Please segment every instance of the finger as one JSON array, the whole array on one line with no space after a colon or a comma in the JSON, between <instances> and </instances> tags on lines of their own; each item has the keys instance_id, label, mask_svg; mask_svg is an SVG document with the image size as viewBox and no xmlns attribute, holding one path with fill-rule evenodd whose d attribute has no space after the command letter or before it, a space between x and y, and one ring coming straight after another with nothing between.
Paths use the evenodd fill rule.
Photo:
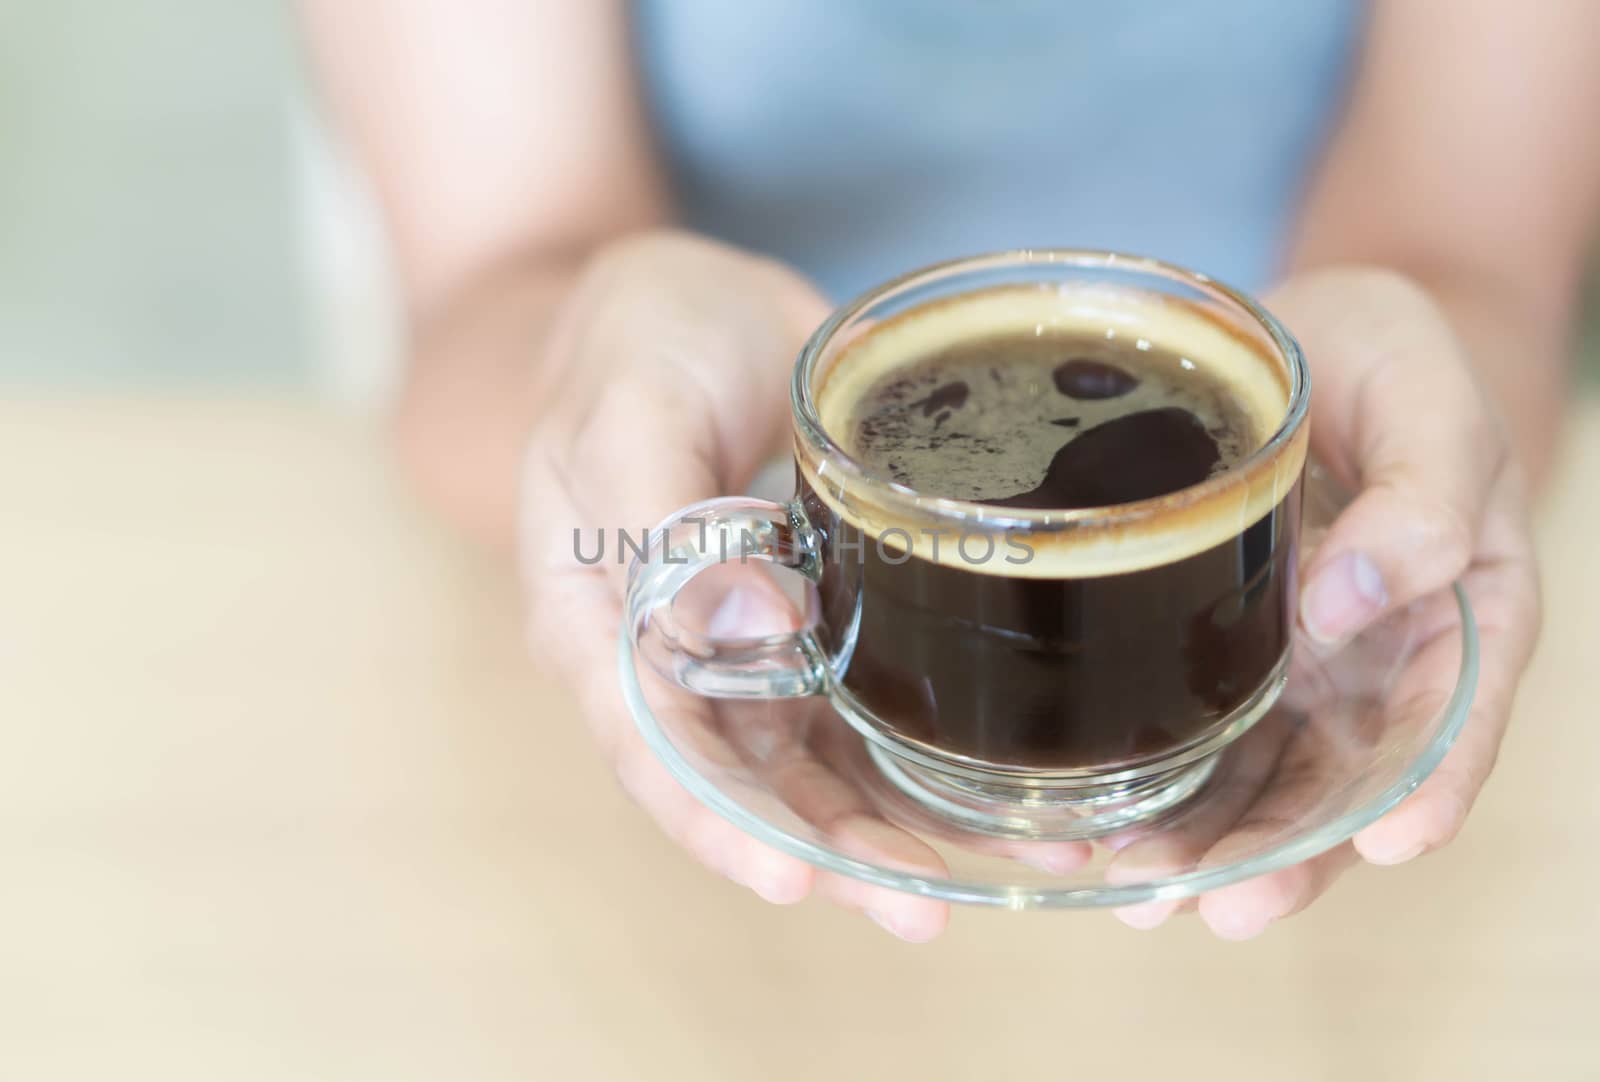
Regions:
<instances>
[{"instance_id":1,"label":"finger","mask_svg":"<svg viewBox=\"0 0 1600 1082\"><path fill-rule=\"evenodd\" d=\"M570 651L576 667L569 670L569 679L578 693L580 707L599 737L623 790L674 840L705 866L750 889L768 901L785 904L805 898L814 883L814 873L808 864L764 845L706 807L680 785L641 738L622 696L616 673L614 638L621 611L614 601L608 606L588 597L586 606L562 614L567 637L588 645ZM739 768L738 757L713 730L708 701L669 685L647 672L639 673L652 712L702 770Z\"/></svg>"},{"instance_id":2,"label":"finger","mask_svg":"<svg viewBox=\"0 0 1600 1082\"><path fill-rule=\"evenodd\" d=\"M1256 800L1198 862L1202 868L1237 863L1269 850L1303 828L1307 815L1337 796L1372 753L1363 734L1378 727L1381 717L1352 716L1353 704L1336 703L1311 715L1284 745L1283 752ZM1241 939L1257 935L1272 922L1304 908L1321 893L1350 861L1351 848L1347 845L1299 864L1204 894L1197 908L1203 920L1222 938Z\"/></svg>"},{"instance_id":3,"label":"finger","mask_svg":"<svg viewBox=\"0 0 1600 1082\"><path fill-rule=\"evenodd\" d=\"M1371 743L1432 722L1447 699L1459 665L1459 639L1448 635L1459 626L1450 594L1442 590L1427 602L1390 617L1387 635L1371 630L1339 652L1315 659L1330 692L1307 697L1308 720L1286 745L1281 761L1267 761L1268 776L1261 778L1261 749L1248 744L1264 726L1281 718L1275 713L1235 745L1258 759L1255 768L1244 762L1242 785L1254 781L1260 794L1245 814L1224 815L1207 805L1197 817L1126 846L1107 874L1133 881L1150 871L1170 875L1193 866L1240 860L1264 848L1359 769L1359 763L1372 755ZM1224 891L1204 908L1221 936L1246 939L1277 918L1302 909L1330 883L1339 866L1271 874L1246 889ZM1136 928L1154 927L1187 907L1171 902L1152 902L1117 915ZM1406 661L1401 677L1386 676L1385 658L1357 648L1373 635L1394 640L1395 659ZM1133 869L1121 865L1127 856L1140 861Z\"/></svg>"},{"instance_id":4,"label":"finger","mask_svg":"<svg viewBox=\"0 0 1600 1082\"><path fill-rule=\"evenodd\" d=\"M1332 790L1352 774L1347 758L1361 753L1350 745L1347 719L1313 717L1292 739L1259 798L1224 837L1208 850L1200 865L1211 866L1237 862L1268 849L1301 824L1310 810L1326 800ZM1320 895L1352 861L1351 847L1347 843L1295 865L1203 894L1195 909L1213 933L1226 940L1244 940L1260 934L1274 921L1302 910Z\"/></svg>"},{"instance_id":5,"label":"finger","mask_svg":"<svg viewBox=\"0 0 1600 1082\"><path fill-rule=\"evenodd\" d=\"M947 878L950 870L942 854L926 838L937 838L969 851L1017 860L1052 875L1066 875L1090 862L1094 852L1089 842L1020 840L976 835L930 816L898 794L884 789L881 773L867 755L862 740L837 715L826 701L817 701L811 723L789 728L807 733L804 749L797 749L783 767L766 775L770 784L784 794L786 803L810 822L822 828L844 852L923 878ZM920 942L941 930L948 919L948 906L920 895L843 882L833 883L825 876L820 889L828 897L869 910L869 915L905 938ZM886 796L891 803L886 807L877 802Z\"/></svg>"},{"instance_id":6,"label":"finger","mask_svg":"<svg viewBox=\"0 0 1600 1082\"><path fill-rule=\"evenodd\" d=\"M739 758L735 769L754 774L781 803L844 854L923 877L943 878L949 871L937 852L910 833L884 820L863 790L833 764L848 762L850 736L824 699L806 699L776 704L730 700L710 703L724 746ZM862 912L892 934L911 942L926 942L942 932L948 921L948 905L937 900L830 874L821 878L821 893L837 904ZM723 636L753 635L798 626L798 614L771 581L765 590L750 589L748 580L715 609L712 621Z\"/></svg>"},{"instance_id":7,"label":"finger","mask_svg":"<svg viewBox=\"0 0 1600 1082\"><path fill-rule=\"evenodd\" d=\"M1308 631L1323 642L1344 640L1384 612L1459 578L1470 561L1490 488L1506 462L1506 443L1445 319L1424 293L1396 277L1335 271L1289 286L1270 301L1300 340L1313 370L1312 446L1334 471L1359 486L1359 494L1333 525L1306 570L1300 615Z\"/></svg>"},{"instance_id":8,"label":"finger","mask_svg":"<svg viewBox=\"0 0 1600 1082\"><path fill-rule=\"evenodd\" d=\"M1274 922L1302 911L1324 892L1357 859L1350 844L1343 844L1308 861L1203 894L1198 901L1197 911L1210 930L1220 938L1236 941L1250 939L1262 933Z\"/></svg>"},{"instance_id":9,"label":"finger","mask_svg":"<svg viewBox=\"0 0 1600 1082\"><path fill-rule=\"evenodd\" d=\"M713 564L700 572L672 599L674 617L680 628L718 641L755 640L800 629L807 621L800 608L809 602L791 596L777 580L780 575L803 582L796 573L784 571L764 560L740 558L736 545L730 547L728 562Z\"/></svg>"},{"instance_id":10,"label":"finger","mask_svg":"<svg viewBox=\"0 0 1600 1082\"><path fill-rule=\"evenodd\" d=\"M809 864L772 849L706 807L678 783L643 739L628 714L613 676L609 695L605 689L583 703L585 709L611 718L620 729L613 766L623 789L650 816L666 834L707 867L751 889L765 899L782 904L798 901L808 894L816 878ZM649 672L639 673L649 706L662 728L671 732L679 751L703 774L725 774L740 770L740 758L714 728L710 702L667 683Z\"/></svg>"},{"instance_id":11,"label":"finger","mask_svg":"<svg viewBox=\"0 0 1600 1082\"><path fill-rule=\"evenodd\" d=\"M1480 641L1478 682L1470 712L1456 743L1435 772L1398 808L1356 835L1355 847L1366 860L1378 864L1398 864L1444 845L1455 836L1493 768L1511 713L1516 687L1535 645L1539 615L1538 584L1520 520L1494 517L1485 540L1499 554L1468 574L1464 584L1476 611ZM1459 653L1459 636L1449 636L1432 670L1422 670L1419 678L1431 681L1441 692L1454 684Z\"/></svg>"},{"instance_id":12,"label":"finger","mask_svg":"<svg viewBox=\"0 0 1600 1082\"><path fill-rule=\"evenodd\" d=\"M915 835L884 819L865 792L852 779L848 756L859 755L859 740L831 715L825 701L807 704L795 704L795 711L814 710L810 718L793 717L796 723L783 728L788 738L778 745L769 745L753 768L790 809L846 855L922 878L946 878L950 872L938 852ZM929 897L891 889L840 875L823 875L819 882L819 892L836 903L862 912L891 933L910 942L927 942L943 931L949 921L949 904Z\"/></svg>"},{"instance_id":13,"label":"finger","mask_svg":"<svg viewBox=\"0 0 1600 1082\"><path fill-rule=\"evenodd\" d=\"M837 874L826 874L819 878L818 892L836 904L859 911L890 933L907 942L924 943L933 940L947 928L950 915L950 904L937 899L896 890ZM858 859L896 866L911 874L920 874L920 864L915 860L900 865L904 843L910 836L880 819L865 818L839 824L838 841L841 849Z\"/></svg>"},{"instance_id":14,"label":"finger","mask_svg":"<svg viewBox=\"0 0 1600 1082\"><path fill-rule=\"evenodd\" d=\"M1050 875L1066 875L1083 867L1093 859L1094 851L1091 843L1084 841L1069 841L1059 842L1024 840L987 839L974 836L970 847L976 851L989 852L1008 857Z\"/></svg>"},{"instance_id":15,"label":"finger","mask_svg":"<svg viewBox=\"0 0 1600 1082\"><path fill-rule=\"evenodd\" d=\"M529 596L529 640L534 659L556 666L576 692L585 721L626 792L674 839L705 865L773 902L795 902L810 892L816 876L808 864L760 844L698 802L676 782L645 745L622 698L615 662L615 646L621 619L621 603L614 584L605 576L573 559L555 536L556 525L580 521L569 479L537 442L530 450L524 476L523 572ZM711 759L731 763L737 758L711 736L707 702L658 682L651 707L668 712L663 720L676 725L676 731L702 735L695 750Z\"/></svg>"},{"instance_id":16,"label":"finger","mask_svg":"<svg viewBox=\"0 0 1600 1082\"><path fill-rule=\"evenodd\" d=\"M1199 901L1193 896L1180 899L1151 901L1113 908L1113 915L1127 927L1143 931L1153 930L1167 923L1173 916L1194 911Z\"/></svg>"},{"instance_id":17,"label":"finger","mask_svg":"<svg viewBox=\"0 0 1600 1082\"><path fill-rule=\"evenodd\" d=\"M834 777L849 787L854 802L849 810L864 812L895 825L915 841L926 862L920 874L947 876L945 860L923 838L936 838L971 852L1016 860L1051 875L1067 875L1089 863L1094 855L1092 845L1085 841L1055 841L1007 838L977 834L935 816L884 784L882 773L866 754L864 743L826 702L819 702L817 723L809 727L809 751ZM827 813L819 808L810 816L815 822Z\"/></svg>"},{"instance_id":18,"label":"finger","mask_svg":"<svg viewBox=\"0 0 1600 1082\"><path fill-rule=\"evenodd\" d=\"M650 528L682 505L742 490L788 437L786 387L795 353L828 307L821 297L792 274L752 260L751 275L764 280L758 287L746 286L747 303L730 302L728 288L712 289L703 281L614 291L588 319L603 326L576 346L578 364L617 373L589 396L580 413L557 420L540 436L584 523L612 530ZM607 571L620 585L626 561L611 561ZM721 266L711 269L726 277L729 271ZM697 261L708 253L687 253Z\"/></svg>"},{"instance_id":19,"label":"finger","mask_svg":"<svg viewBox=\"0 0 1600 1082\"><path fill-rule=\"evenodd\" d=\"M1261 721L1229 748L1219 768L1224 775L1211 783L1206 800L1174 824L1139 836L1120 836L1109 841L1116 853L1104 872L1107 882L1114 885L1142 882L1183 873L1195 867L1213 845L1241 820L1272 778L1283 751L1296 734L1287 717L1277 711ZM1130 927L1145 930L1156 928L1174 915L1193 907L1193 898L1154 901L1116 908L1113 915Z\"/></svg>"},{"instance_id":20,"label":"finger","mask_svg":"<svg viewBox=\"0 0 1600 1082\"><path fill-rule=\"evenodd\" d=\"M813 869L803 861L771 849L707 808L680 786L632 727L621 737L615 769L624 791L651 817L666 834L707 867L776 904L799 902L809 893L816 879ZM704 729L693 696L663 687L664 696L685 701L675 706L653 696L652 708L664 726L672 730L676 740L692 742L692 749L681 749L703 764L721 762L724 768L735 766L737 760ZM687 735L701 733L700 740Z\"/></svg>"},{"instance_id":21,"label":"finger","mask_svg":"<svg viewBox=\"0 0 1600 1082\"><path fill-rule=\"evenodd\" d=\"M923 877L946 877L949 871L936 852L913 835L883 820L864 794L819 757L811 739L844 729L841 722L822 730L825 700L802 700L779 704L731 700L705 701L672 690L671 706L651 704L678 741L693 741L687 752L724 779L754 774L763 785L763 795L772 795L844 854ZM896 936L911 942L926 942L942 932L948 921L948 905L937 900L830 874L821 878L821 893L837 904L862 912ZM774 585L762 591L749 589L757 568L712 570L747 571L733 597L743 599L731 615L726 601L717 606L711 619L725 636L739 636L798 626L798 615ZM772 872L749 855L724 865L723 839L710 834L711 826L702 822L697 828L709 836L683 838L684 844L723 872L773 900L794 900L788 896L774 897L759 878ZM629 790L672 832L672 816L683 813L670 807L667 797L649 788L660 780L654 759L638 765L648 775L638 780L628 779Z\"/></svg>"},{"instance_id":22,"label":"finger","mask_svg":"<svg viewBox=\"0 0 1600 1082\"><path fill-rule=\"evenodd\" d=\"M755 472L770 446L743 448L744 454L723 447L706 412L684 388L661 387L630 375L608 388L575 432L565 439L536 440L532 451L545 457L539 466L562 487L577 514L564 528L583 524L614 541L613 552L603 553L600 565L619 593L626 579L629 560L622 536L623 530L642 543L645 532L685 505L740 489Z\"/></svg>"},{"instance_id":23,"label":"finger","mask_svg":"<svg viewBox=\"0 0 1600 1082\"><path fill-rule=\"evenodd\" d=\"M782 903L800 900L810 891L815 876L808 864L765 847L710 811L679 786L644 743L623 700L615 665L615 645L621 618L620 602L607 578L586 568L576 571L533 568L530 574L530 650L536 659L557 666L577 695L582 716L627 793L670 835L702 863L769 900ZM711 736L705 701L657 682L650 686L651 705L675 731L700 734L695 753L728 764L737 758ZM557 485L535 490L558 515L565 505L564 491ZM641 680L653 681L653 674L641 673Z\"/></svg>"},{"instance_id":24,"label":"finger","mask_svg":"<svg viewBox=\"0 0 1600 1082\"><path fill-rule=\"evenodd\" d=\"M755 801L776 800L775 815L793 814L815 831L817 838L844 855L925 878L945 878L949 871L937 852L916 837L883 819L863 792L823 756L842 724L826 718L827 704L821 700L789 702L775 709L771 704L726 700L712 704L724 745L738 755L738 763L714 762L713 767L759 779L749 796ZM822 875L819 880L820 893L837 904L863 913L890 932L911 942L925 942L942 931L948 920L948 906L936 900L837 875Z\"/></svg>"}]
</instances>

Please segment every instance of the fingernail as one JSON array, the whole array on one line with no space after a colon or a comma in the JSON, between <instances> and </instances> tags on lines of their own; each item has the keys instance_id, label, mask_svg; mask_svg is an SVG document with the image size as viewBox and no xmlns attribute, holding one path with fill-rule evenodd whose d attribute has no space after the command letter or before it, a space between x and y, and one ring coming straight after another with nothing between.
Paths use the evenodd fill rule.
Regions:
<instances>
[{"instance_id":1,"label":"fingernail","mask_svg":"<svg viewBox=\"0 0 1600 1082\"><path fill-rule=\"evenodd\" d=\"M1223 913L1204 918L1208 926L1214 935L1226 940L1235 941L1242 941L1254 938L1262 933L1272 923L1271 919L1264 920L1237 913Z\"/></svg>"},{"instance_id":2,"label":"fingernail","mask_svg":"<svg viewBox=\"0 0 1600 1082\"><path fill-rule=\"evenodd\" d=\"M1377 566L1365 554L1354 552L1345 554L1321 569L1304 590L1301 606L1301 619L1308 633L1322 643L1340 642L1358 631L1381 612L1387 601L1387 593Z\"/></svg>"},{"instance_id":3,"label":"fingernail","mask_svg":"<svg viewBox=\"0 0 1600 1082\"><path fill-rule=\"evenodd\" d=\"M894 925L893 921L886 915L874 910L865 910L865 915L882 929L897 937L901 937L901 934Z\"/></svg>"},{"instance_id":4,"label":"fingernail","mask_svg":"<svg viewBox=\"0 0 1600 1082\"><path fill-rule=\"evenodd\" d=\"M749 889L754 889L740 869L730 860L719 857L715 862L709 862L714 871L735 885Z\"/></svg>"},{"instance_id":5,"label":"fingernail","mask_svg":"<svg viewBox=\"0 0 1600 1082\"><path fill-rule=\"evenodd\" d=\"M1050 874L1061 875L1069 874L1083 865L1084 860L1078 853L1071 851L1046 850L1041 852L1023 852L1017 857L1020 861L1036 869Z\"/></svg>"},{"instance_id":6,"label":"fingernail","mask_svg":"<svg viewBox=\"0 0 1600 1082\"><path fill-rule=\"evenodd\" d=\"M714 638L755 637L783 632L794 626L782 601L771 594L744 587L735 587L723 598L707 623L707 633Z\"/></svg>"},{"instance_id":7,"label":"fingernail","mask_svg":"<svg viewBox=\"0 0 1600 1082\"><path fill-rule=\"evenodd\" d=\"M709 620L707 630L711 636L719 638L732 638L744 633L751 623L752 609L750 593L743 589L733 589L721 602Z\"/></svg>"},{"instance_id":8,"label":"fingernail","mask_svg":"<svg viewBox=\"0 0 1600 1082\"><path fill-rule=\"evenodd\" d=\"M929 937L925 935L912 935L895 918L875 910L866 910L865 915L881 928L902 941L913 943L925 942Z\"/></svg>"},{"instance_id":9,"label":"fingernail","mask_svg":"<svg viewBox=\"0 0 1600 1082\"><path fill-rule=\"evenodd\" d=\"M773 874L758 874L751 877L749 888L765 901L777 905L790 905L803 899L805 892L804 888L797 891L794 885Z\"/></svg>"},{"instance_id":10,"label":"fingernail","mask_svg":"<svg viewBox=\"0 0 1600 1082\"><path fill-rule=\"evenodd\" d=\"M1151 930L1165 923L1176 910L1178 904L1171 902L1150 902L1116 908L1113 912L1117 919L1129 927L1140 930Z\"/></svg>"},{"instance_id":11,"label":"fingernail","mask_svg":"<svg viewBox=\"0 0 1600 1082\"><path fill-rule=\"evenodd\" d=\"M1375 848L1370 844L1364 847L1363 855L1369 863L1385 866L1401 864L1411 860L1422 854L1425 848L1424 843L1413 843L1413 844L1387 851L1380 845Z\"/></svg>"}]
</instances>

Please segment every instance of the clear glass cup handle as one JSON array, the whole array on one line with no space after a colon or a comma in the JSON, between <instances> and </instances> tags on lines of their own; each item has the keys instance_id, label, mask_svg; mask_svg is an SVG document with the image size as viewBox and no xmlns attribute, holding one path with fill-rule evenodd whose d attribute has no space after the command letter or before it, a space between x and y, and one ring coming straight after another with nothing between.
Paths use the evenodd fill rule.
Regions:
<instances>
[{"instance_id":1,"label":"clear glass cup handle","mask_svg":"<svg viewBox=\"0 0 1600 1082\"><path fill-rule=\"evenodd\" d=\"M626 628L638 652L659 674L687 689L705 696L737 698L786 698L819 694L825 689L828 671L824 653L810 628L752 637L719 638L685 626L672 611L676 598L695 576L718 564L735 560L761 560L799 571L815 582L820 565L814 533L797 505L744 497L705 500L679 510L651 532L643 558L636 558L630 568L625 602Z\"/></svg>"}]
</instances>

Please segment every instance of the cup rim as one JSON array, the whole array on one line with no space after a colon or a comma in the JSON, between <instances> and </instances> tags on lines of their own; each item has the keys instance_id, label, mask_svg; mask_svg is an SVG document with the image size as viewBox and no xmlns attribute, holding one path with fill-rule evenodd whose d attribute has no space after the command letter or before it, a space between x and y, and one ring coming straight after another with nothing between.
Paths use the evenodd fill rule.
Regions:
<instances>
[{"instance_id":1,"label":"cup rim","mask_svg":"<svg viewBox=\"0 0 1600 1082\"><path fill-rule=\"evenodd\" d=\"M1201 501L1239 482L1275 459L1295 437L1309 413L1311 376L1300 345L1273 315L1247 293L1202 273L1162 259L1112 250L1067 248L1020 248L954 258L915 269L869 289L837 308L810 336L797 358L791 381L791 412L797 435L817 453L827 472L846 488L868 487L881 505L924 516L934 516L1019 530L1054 532L1089 526L1112 527L1161 514ZM1239 308L1265 332L1284 361L1289 377L1289 397L1282 422L1260 447L1223 471L1182 489L1133 502L1074 509L1011 508L928 494L882 476L854 457L824 429L812 387L819 363L835 335L870 306L916 285L961 273L1034 265L1109 268L1149 274L1183 282Z\"/></svg>"}]
</instances>

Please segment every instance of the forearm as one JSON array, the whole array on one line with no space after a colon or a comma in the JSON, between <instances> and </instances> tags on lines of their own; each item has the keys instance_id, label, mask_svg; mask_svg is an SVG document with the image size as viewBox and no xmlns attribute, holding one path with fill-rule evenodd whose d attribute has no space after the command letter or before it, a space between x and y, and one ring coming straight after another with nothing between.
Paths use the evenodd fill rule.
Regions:
<instances>
[{"instance_id":1,"label":"forearm","mask_svg":"<svg viewBox=\"0 0 1600 1082\"><path fill-rule=\"evenodd\" d=\"M544 397L542 384L549 379L539 360L555 312L574 284L581 260L530 258L486 270L411 319L410 348L406 375L394 415L394 433L401 461L420 496L436 511L475 538L498 550L508 551L514 539L518 483L524 446Z\"/></svg>"},{"instance_id":2,"label":"forearm","mask_svg":"<svg viewBox=\"0 0 1600 1082\"><path fill-rule=\"evenodd\" d=\"M511 541L519 461L538 402L541 340L586 255L625 235L661 225L671 217L668 193L657 163L632 59L632 20L623 0L550 4L417 0L373 6L334 0L299 0L302 28L326 106L368 176L384 213L396 277L408 304L409 358L396 429L405 463L428 501L475 535L502 547Z\"/></svg>"},{"instance_id":3,"label":"forearm","mask_svg":"<svg viewBox=\"0 0 1600 1082\"><path fill-rule=\"evenodd\" d=\"M523 460L530 438L581 428L609 401L617 390L639 392L643 372L651 388L635 406L641 423L664 412L694 420L687 406L723 423L708 427L692 423L672 439L704 454L719 486L739 486L778 442L788 358L828 311L826 303L803 278L776 262L683 231L649 228L606 240L561 260L524 258L463 279L464 284L425 306L415 318L411 367L396 417L401 454L420 491L438 512L489 545L507 550L515 539ZM624 444L604 440L595 454L649 441L642 429L628 428Z\"/></svg>"},{"instance_id":4,"label":"forearm","mask_svg":"<svg viewBox=\"0 0 1600 1082\"><path fill-rule=\"evenodd\" d=\"M1536 481L1548 471L1559 426L1570 340L1591 242L1600 224L1600 127L1565 122L1587 110L1600 93L1600 5L1585 3L1507 5L1496 0L1373 0L1361 59L1338 127L1309 183L1293 242L1291 265L1297 269L1357 264L1393 269L1422 286L1445 312L1487 396L1506 422L1514 451Z\"/></svg>"}]
</instances>

